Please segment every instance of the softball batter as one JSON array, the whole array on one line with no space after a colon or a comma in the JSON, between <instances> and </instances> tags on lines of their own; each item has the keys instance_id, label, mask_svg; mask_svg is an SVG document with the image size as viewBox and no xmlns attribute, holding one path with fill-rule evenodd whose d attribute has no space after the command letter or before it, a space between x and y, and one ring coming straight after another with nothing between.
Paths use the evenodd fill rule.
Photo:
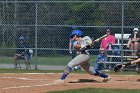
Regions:
<instances>
[{"instance_id":1,"label":"softball batter","mask_svg":"<svg viewBox=\"0 0 140 93\"><path fill-rule=\"evenodd\" d=\"M99 76L104 78L103 82L104 81L105 82L111 79L111 77L106 74L103 73L97 70L93 70L90 65L89 62L90 55L89 54L87 50L91 48L92 42L92 41L89 36L82 37L83 35L81 31L73 31L70 36L73 40L75 40L74 44L74 48L77 49L75 50L81 53L78 55L73 59L69 62L64 71L62 75L58 81L56 82L59 83L63 83L66 78L71 71L73 67L79 65L87 72L91 75L94 75Z\"/></svg>"}]
</instances>

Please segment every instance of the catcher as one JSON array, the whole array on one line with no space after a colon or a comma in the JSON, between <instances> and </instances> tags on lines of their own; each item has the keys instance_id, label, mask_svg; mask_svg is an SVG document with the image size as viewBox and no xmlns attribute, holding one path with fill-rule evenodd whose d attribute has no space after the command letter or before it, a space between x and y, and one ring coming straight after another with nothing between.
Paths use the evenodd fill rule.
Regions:
<instances>
[{"instance_id":1,"label":"catcher","mask_svg":"<svg viewBox=\"0 0 140 93\"><path fill-rule=\"evenodd\" d=\"M114 71L117 72L121 70L125 67L127 67L134 64L137 64L137 69L136 69L139 74L140 72L140 68L139 70L140 66L140 45L136 53L136 54L138 57L138 58L130 62L123 64L118 64L114 67Z\"/></svg>"}]
</instances>

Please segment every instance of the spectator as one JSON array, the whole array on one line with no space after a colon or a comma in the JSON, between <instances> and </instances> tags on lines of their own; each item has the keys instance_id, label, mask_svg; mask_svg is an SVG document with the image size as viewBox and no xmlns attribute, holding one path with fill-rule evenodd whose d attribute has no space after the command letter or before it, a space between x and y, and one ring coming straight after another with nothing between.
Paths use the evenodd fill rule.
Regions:
<instances>
[{"instance_id":1,"label":"spectator","mask_svg":"<svg viewBox=\"0 0 140 93\"><path fill-rule=\"evenodd\" d=\"M127 48L128 48L133 51L132 52L131 54L135 56L136 54L136 50L138 50L138 48L140 41L139 43L140 39L140 36L138 32L139 32L138 28L134 28L133 31L133 33L129 36L128 45L127 43Z\"/></svg>"},{"instance_id":2,"label":"spectator","mask_svg":"<svg viewBox=\"0 0 140 93\"><path fill-rule=\"evenodd\" d=\"M106 50L107 51L107 55L112 55L112 44L116 43L115 42L115 36L111 35L111 33L110 29L106 29L106 31L107 37L102 39L101 42L100 49ZM111 69L111 67L113 67L111 63L109 67L109 65L107 65L107 69ZM110 58L108 56L107 61L110 62Z\"/></svg>"},{"instance_id":3,"label":"spectator","mask_svg":"<svg viewBox=\"0 0 140 93\"><path fill-rule=\"evenodd\" d=\"M106 61L107 63L107 55L105 50L100 50L99 54L96 60L95 67L94 65L94 69L98 70L102 70L107 68ZM97 63L98 62L100 63Z\"/></svg>"},{"instance_id":4,"label":"spectator","mask_svg":"<svg viewBox=\"0 0 140 93\"><path fill-rule=\"evenodd\" d=\"M100 49L108 50L112 50L112 44L116 43L115 42L115 36L111 35L111 33L110 29L107 29L106 31L107 37L102 39L101 42Z\"/></svg>"},{"instance_id":5,"label":"spectator","mask_svg":"<svg viewBox=\"0 0 140 93\"><path fill-rule=\"evenodd\" d=\"M31 55L30 54L29 49L17 49L16 52L16 54L14 56L14 68L19 68L17 66L17 62L22 59L24 59L24 64L25 62L26 69L28 69L30 65L29 64L29 60ZM18 41L17 46L17 48L24 48L28 48L28 44L25 42L25 38L22 36L21 36Z\"/></svg>"},{"instance_id":6,"label":"spectator","mask_svg":"<svg viewBox=\"0 0 140 93\"><path fill-rule=\"evenodd\" d=\"M76 51L73 46L73 45L75 41L71 39L73 38L70 37L69 44L69 52L72 56L72 60L73 59L77 56L78 52L76 52ZM74 70L81 70L81 67L80 66L76 66L75 65ZM81 36L84 34L80 31L82 30L73 30L72 32L76 31L81 32L80 35Z\"/></svg>"}]
</instances>

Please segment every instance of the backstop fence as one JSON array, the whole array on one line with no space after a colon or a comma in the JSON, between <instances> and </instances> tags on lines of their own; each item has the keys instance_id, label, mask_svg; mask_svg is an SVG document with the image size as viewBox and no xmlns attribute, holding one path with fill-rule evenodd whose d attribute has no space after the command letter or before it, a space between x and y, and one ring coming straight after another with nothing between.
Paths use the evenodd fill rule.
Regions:
<instances>
[{"instance_id":1,"label":"backstop fence","mask_svg":"<svg viewBox=\"0 0 140 93\"><path fill-rule=\"evenodd\" d=\"M115 48L112 49L109 55L110 59L107 63L109 65L108 69L118 63L128 62L131 58L137 57L135 56L128 56L126 52L133 52L127 48L128 37L122 37L126 34L132 34L134 28L139 28L140 18L140 1L98 1L68 0L69 1L61 0L54 0L56 1L51 0L45 1L47 0L41 0L43 1L37 0L36 1L30 0L4 0L0 2L0 62L0 68L13 68L14 58L17 49L22 49L17 47L17 43L23 35L25 41L29 44L29 47L25 49L32 49L33 51L30 62L32 69L50 69L55 70L63 69L66 64L72 59L72 55L69 52L69 35L71 34L72 30L77 29L81 30L84 34L89 36L95 39L105 34L106 34L106 29L110 29L112 34L116 37L116 43L113 45ZM99 53L100 46L100 42L94 46L94 48L89 50L91 56L90 63L93 67L94 66L97 56ZM126 69L126 70L131 71L131 69L135 69L135 65ZM120 42L118 42L117 34L121 34L119 38ZM118 55L112 54L117 51ZM24 69L24 63L20 62L23 67ZM118 49L116 50L116 46Z\"/></svg>"}]
</instances>

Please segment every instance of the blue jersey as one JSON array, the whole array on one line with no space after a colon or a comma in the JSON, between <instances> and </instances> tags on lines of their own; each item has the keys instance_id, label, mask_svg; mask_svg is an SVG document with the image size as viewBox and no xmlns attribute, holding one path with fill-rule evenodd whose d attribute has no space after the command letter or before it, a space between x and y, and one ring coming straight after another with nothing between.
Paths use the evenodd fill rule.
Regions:
<instances>
[{"instance_id":1,"label":"blue jersey","mask_svg":"<svg viewBox=\"0 0 140 93\"><path fill-rule=\"evenodd\" d=\"M28 48L28 47L27 43L23 42L19 42L17 45L17 48ZM26 53L27 55L29 52L29 50L25 49L17 49L16 52L18 54Z\"/></svg>"},{"instance_id":2,"label":"blue jersey","mask_svg":"<svg viewBox=\"0 0 140 93\"><path fill-rule=\"evenodd\" d=\"M108 56L104 55L99 54L97 58L96 62L106 62L107 61L107 57Z\"/></svg>"}]
</instances>

